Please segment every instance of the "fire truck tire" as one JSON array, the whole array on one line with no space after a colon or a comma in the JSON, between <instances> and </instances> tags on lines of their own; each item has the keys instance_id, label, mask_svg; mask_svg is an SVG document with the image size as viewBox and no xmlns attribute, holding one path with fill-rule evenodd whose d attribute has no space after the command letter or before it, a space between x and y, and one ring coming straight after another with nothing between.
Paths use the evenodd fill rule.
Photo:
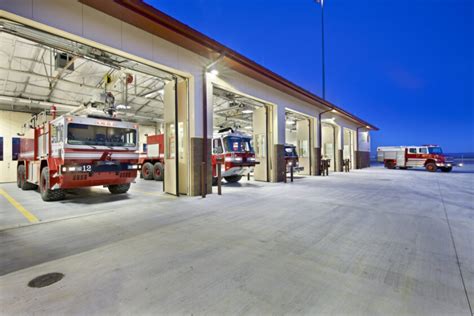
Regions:
<instances>
[{"instance_id":1,"label":"fire truck tire","mask_svg":"<svg viewBox=\"0 0 474 316\"><path fill-rule=\"evenodd\" d=\"M129 183L127 184L114 185L110 185L109 184L108 189L111 194L121 194L126 193L129 189L131 185Z\"/></svg>"},{"instance_id":2,"label":"fire truck tire","mask_svg":"<svg viewBox=\"0 0 474 316\"><path fill-rule=\"evenodd\" d=\"M50 181L49 176L49 169L50 168L46 167L42 169L41 173L40 186L39 185L40 190L40 194L43 200L46 201L56 201L61 200L65 197L65 193L63 189L53 190L49 189L49 185Z\"/></svg>"},{"instance_id":3,"label":"fire truck tire","mask_svg":"<svg viewBox=\"0 0 474 316\"><path fill-rule=\"evenodd\" d=\"M154 180L159 181L163 181L164 175L164 170L163 165L159 162L158 162L154 164L153 169L153 176Z\"/></svg>"},{"instance_id":4,"label":"fire truck tire","mask_svg":"<svg viewBox=\"0 0 474 316\"><path fill-rule=\"evenodd\" d=\"M19 166L18 167L17 182L17 186L23 190L33 190L37 188L38 187L34 184L30 183L26 181L26 173L25 166L23 165L21 165Z\"/></svg>"},{"instance_id":5,"label":"fire truck tire","mask_svg":"<svg viewBox=\"0 0 474 316\"><path fill-rule=\"evenodd\" d=\"M452 171L452 167L444 167L440 169L442 170L440 171L445 172L451 172Z\"/></svg>"},{"instance_id":6,"label":"fire truck tire","mask_svg":"<svg viewBox=\"0 0 474 316\"><path fill-rule=\"evenodd\" d=\"M385 167L388 169L395 169L395 163L392 161L386 161L385 163Z\"/></svg>"},{"instance_id":7,"label":"fire truck tire","mask_svg":"<svg viewBox=\"0 0 474 316\"><path fill-rule=\"evenodd\" d=\"M435 163L429 162L431 163L427 163L425 166L425 169L430 172L435 172L437 171L437 167Z\"/></svg>"},{"instance_id":8,"label":"fire truck tire","mask_svg":"<svg viewBox=\"0 0 474 316\"><path fill-rule=\"evenodd\" d=\"M153 164L149 163L151 162L145 162L142 167L142 171L143 179L146 180L153 180Z\"/></svg>"},{"instance_id":9,"label":"fire truck tire","mask_svg":"<svg viewBox=\"0 0 474 316\"><path fill-rule=\"evenodd\" d=\"M242 177L243 176L235 175L233 176L231 176L225 177L225 180L229 183L235 183L240 181Z\"/></svg>"}]
</instances>

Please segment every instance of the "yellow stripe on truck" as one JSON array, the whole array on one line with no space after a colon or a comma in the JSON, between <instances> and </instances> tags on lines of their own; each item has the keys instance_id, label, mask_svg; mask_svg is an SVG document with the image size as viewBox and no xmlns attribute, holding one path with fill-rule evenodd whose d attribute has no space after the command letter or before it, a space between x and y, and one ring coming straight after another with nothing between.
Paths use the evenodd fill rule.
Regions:
<instances>
[{"instance_id":1,"label":"yellow stripe on truck","mask_svg":"<svg viewBox=\"0 0 474 316\"><path fill-rule=\"evenodd\" d=\"M2 189L0 189L0 194L4 197L19 211L29 222L34 223L39 222L39 219L34 215L27 210L18 202L5 191Z\"/></svg>"}]
</instances>

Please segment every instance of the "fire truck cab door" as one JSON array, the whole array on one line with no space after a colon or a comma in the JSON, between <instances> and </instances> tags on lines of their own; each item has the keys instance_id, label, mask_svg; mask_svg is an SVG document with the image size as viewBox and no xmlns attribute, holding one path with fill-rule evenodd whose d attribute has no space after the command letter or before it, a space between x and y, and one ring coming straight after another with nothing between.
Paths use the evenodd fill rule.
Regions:
<instances>
[{"instance_id":1,"label":"fire truck cab door","mask_svg":"<svg viewBox=\"0 0 474 316\"><path fill-rule=\"evenodd\" d=\"M253 138L253 143L256 159L260 163L254 167L254 179L257 181L268 181L267 163L267 108L263 106L262 107L256 108L253 113L253 129L254 133Z\"/></svg>"},{"instance_id":2,"label":"fire truck cab door","mask_svg":"<svg viewBox=\"0 0 474 316\"><path fill-rule=\"evenodd\" d=\"M177 180L177 157L176 153L177 143L176 131L177 121L177 109L175 89L175 81L169 81L164 88L164 132L164 173L164 192L174 195L178 195Z\"/></svg>"}]
</instances>

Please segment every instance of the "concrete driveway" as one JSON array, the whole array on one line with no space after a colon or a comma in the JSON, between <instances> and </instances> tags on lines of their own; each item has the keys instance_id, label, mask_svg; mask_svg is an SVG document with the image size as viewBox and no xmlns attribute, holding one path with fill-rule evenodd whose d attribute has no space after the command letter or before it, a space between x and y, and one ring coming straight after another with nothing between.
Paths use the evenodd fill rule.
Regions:
<instances>
[{"instance_id":1,"label":"concrete driveway","mask_svg":"<svg viewBox=\"0 0 474 316\"><path fill-rule=\"evenodd\" d=\"M0 230L0 305L4 315L29 314L278 314L366 314L391 315L410 314L431 315L436 314L471 315L468 300L474 302L474 177L473 168L447 174L408 170L387 170L377 167L343 174L335 173L328 177L305 177L288 184L249 182L224 186L222 196L211 195L206 198L170 198L141 188L142 195L131 193L124 199L110 203L89 203L86 196L82 207L94 211L75 216L48 215L47 207L58 211L53 203L40 204L43 222ZM65 275L61 281L44 288L31 288L26 285L34 277L50 272L59 272ZM9 212L16 212L5 199L0 201L1 216L10 219ZM0 185L10 193L14 184ZM18 194L14 197L22 204L22 198Z\"/></svg>"}]
</instances>

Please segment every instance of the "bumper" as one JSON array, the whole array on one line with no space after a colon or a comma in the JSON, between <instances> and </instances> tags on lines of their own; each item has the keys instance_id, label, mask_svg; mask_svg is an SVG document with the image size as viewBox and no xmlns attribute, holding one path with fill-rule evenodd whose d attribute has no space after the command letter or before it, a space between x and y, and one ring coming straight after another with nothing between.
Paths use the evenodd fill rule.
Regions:
<instances>
[{"instance_id":1,"label":"bumper","mask_svg":"<svg viewBox=\"0 0 474 316\"><path fill-rule=\"evenodd\" d=\"M237 175L243 176L248 174L253 171L253 166L235 166L233 167L228 169L223 172L222 173L222 177L235 176L239 176Z\"/></svg>"},{"instance_id":2,"label":"bumper","mask_svg":"<svg viewBox=\"0 0 474 316\"><path fill-rule=\"evenodd\" d=\"M454 163L452 162L446 162L442 163L436 163L436 166L439 167L453 167L454 165Z\"/></svg>"},{"instance_id":3,"label":"bumper","mask_svg":"<svg viewBox=\"0 0 474 316\"><path fill-rule=\"evenodd\" d=\"M304 171L304 167L300 166L296 166L292 167L293 168L293 172L299 172ZM291 172L291 168L290 170L291 166L287 166L287 172Z\"/></svg>"},{"instance_id":4,"label":"bumper","mask_svg":"<svg viewBox=\"0 0 474 316\"><path fill-rule=\"evenodd\" d=\"M63 174L59 176L59 182L52 187L52 189L68 189L84 187L99 186L110 185L125 184L133 182L137 176L137 170L127 170L129 171L111 172L101 172L89 173L85 172L69 173Z\"/></svg>"}]
</instances>

